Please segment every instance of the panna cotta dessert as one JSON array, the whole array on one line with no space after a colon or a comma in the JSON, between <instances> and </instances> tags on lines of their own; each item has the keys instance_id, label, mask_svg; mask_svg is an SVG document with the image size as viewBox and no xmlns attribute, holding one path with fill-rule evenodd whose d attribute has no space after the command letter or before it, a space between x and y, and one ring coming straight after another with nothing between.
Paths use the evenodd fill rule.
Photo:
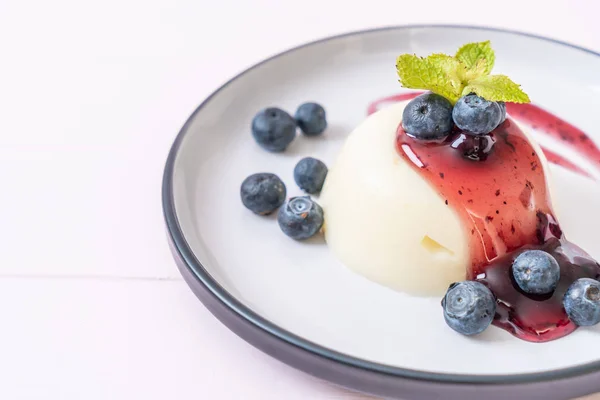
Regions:
<instances>
[{"instance_id":1,"label":"panna cotta dessert","mask_svg":"<svg viewBox=\"0 0 600 400\"><path fill-rule=\"evenodd\" d=\"M307 195L286 199L286 185L275 173L257 172L244 180L239 191L243 206L259 216L277 212L277 222L282 232L293 240L304 240L324 232L327 244L339 260L351 270L388 288L414 296L441 296L442 315L449 327L464 335L477 335L493 324L526 341L539 342L554 340L572 332L578 327L600 324L600 264L579 247L567 240L552 204L549 161L588 177L593 174L552 150L540 147L525 127L552 138L600 168L600 149L584 132L531 103L527 94L507 76L491 74L496 57L488 41L463 45L454 56L434 54L424 58L408 54L398 56L396 68L403 87L424 90L385 98L368 105L369 117L351 132L332 167L311 156L299 160L294 169L294 181ZM284 110L272 106L257 113L250 126L257 145L270 152L283 152L295 138L298 129L306 136L321 136L328 126L324 107L312 102L300 105L293 117Z\"/></svg>"},{"instance_id":2,"label":"panna cotta dessert","mask_svg":"<svg viewBox=\"0 0 600 400\"><path fill-rule=\"evenodd\" d=\"M469 260L469 236L458 213L446 204L446 199L425 179L413 168L412 163L400 154L396 146L397 131L407 104L407 100L392 105L370 116L351 133L328 174L321 196L321 203L325 210L325 234L328 245L345 266L376 282L396 290L415 295L442 295L450 283L466 279Z\"/></svg>"},{"instance_id":3,"label":"panna cotta dessert","mask_svg":"<svg viewBox=\"0 0 600 400\"><path fill-rule=\"evenodd\" d=\"M510 221L521 216L520 204L509 204L508 200L518 200L525 189L507 185L499 176L480 183L468 172L489 174L474 163L465 164L464 168L474 167L473 171L461 171L462 159L455 159L456 163L428 172L437 176L438 185L433 185L414 166L421 168L432 161L419 159L418 149L411 149L412 138L399 136L398 128L409 100L403 100L370 116L351 133L328 175L321 197L321 202L326 211L326 240L331 249L346 266L370 279L393 289L420 296L442 295L451 283L466 279L471 256L471 231L476 228L480 235L487 232L481 225L493 225L494 218L509 228L508 232L488 232L495 236L499 234L514 241L506 245L516 247L526 244L517 238L517 229L534 231L538 220L535 213L526 213L527 220L519 221L513 233ZM539 165L541 173L535 183L540 185L538 197L546 196L548 170L546 158L540 148L524 130L518 127L524 141L531 145L527 156ZM454 139L436 149L429 142L427 158L438 157L445 150L461 157L470 157L467 149L473 149L472 138L458 133ZM464 176L465 180L454 193L442 195L440 186L458 176ZM468 218L474 223L464 224L460 209L450 206L450 201L460 202L463 197L471 209ZM479 251L505 252L505 244L496 236L490 249L475 248ZM480 196L486 189L493 192L493 198L475 210L482 200ZM485 158L487 147L496 144L486 137L479 150ZM510 166L508 179L515 180L519 172ZM493 258L494 254L476 254L481 261Z\"/></svg>"},{"instance_id":4,"label":"panna cotta dessert","mask_svg":"<svg viewBox=\"0 0 600 400\"><path fill-rule=\"evenodd\" d=\"M399 56L397 65L400 81L405 87L430 90L423 94L414 94L371 115L351 133L326 179L321 198L325 219L324 229L328 246L345 265L367 278L396 290L419 296L443 295L444 315L449 326L461 333L471 335L484 331L492 322L516 336L529 341L548 341L574 331L580 315L571 309L567 299L576 294L585 306L585 319L597 323L600 319L600 265L582 250L566 240L553 209L550 196L548 162L542 150L524 128L506 113L507 104L528 104L529 99L519 86L503 75L490 75L495 57L488 42L464 45L454 57L436 54L423 59L414 55Z\"/></svg>"}]
</instances>

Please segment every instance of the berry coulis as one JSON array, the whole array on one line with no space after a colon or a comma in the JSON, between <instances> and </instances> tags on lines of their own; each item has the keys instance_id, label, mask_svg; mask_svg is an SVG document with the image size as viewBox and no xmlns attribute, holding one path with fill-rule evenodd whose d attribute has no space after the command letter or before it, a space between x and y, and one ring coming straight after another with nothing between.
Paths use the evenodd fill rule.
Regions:
<instances>
[{"instance_id":1,"label":"berry coulis","mask_svg":"<svg viewBox=\"0 0 600 400\"><path fill-rule=\"evenodd\" d=\"M532 104L523 104L507 103L507 111L511 116L517 120L528 124L534 132L553 138L559 141L563 147L571 149L578 153L585 159L595 166L600 168L600 149L587 134L578 128L562 120L558 117ZM543 149L549 161L562 166L575 172L579 172L589 176L589 174L559 155L546 149Z\"/></svg>"},{"instance_id":2,"label":"berry coulis","mask_svg":"<svg viewBox=\"0 0 600 400\"><path fill-rule=\"evenodd\" d=\"M458 213L470 237L471 266L468 272L468 279L477 280L487 285L497 297L497 311L493 324L524 340L535 342L543 342L563 337L577 328L568 318L562 304L564 294L571 283L581 277L600 278L600 265L577 246L567 241L553 213L543 165L534 147L512 118L508 118L491 133L482 137L473 137L456 130L442 143L423 143L408 136L400 125L397 132L397 152L435 187L446 203ZM520 290L512 277L511 268L513 260L524 251L531 249L541 249L553 255L560 264L561 277L555 292L544 296L527 294ZM564 142L594 163L600 166L600 149L580 130L531 104L507 104L508 113ZM383 99L370 105L368 113L375 112L382 104L411 99L421 93L409 93ZM584 170L555 153L546 151L548 159L574 171L588 175Z\"/></svg>"},{"instance_id":3,"label":"berry coulis","mask_svg":"<svg viewBox=\"0 0 600 400\"><path fill-rule=\"evenodd\" d=\"M507 103L507 111L513 119L528 125L532 131L542 136L547 136L559 141L563 147L574 151L593 165L600 168L600 149L587 134L578 128L562 120L558 117L532 104L523 104ZM589 173L573 162L559 154L542 146L545 155L549 162L563 167L581 175L591 177ZM412 99L423 92L410 92L382 98L371 103L367 109L367 116L390 104Z\"/></svg>"}]
</instances>

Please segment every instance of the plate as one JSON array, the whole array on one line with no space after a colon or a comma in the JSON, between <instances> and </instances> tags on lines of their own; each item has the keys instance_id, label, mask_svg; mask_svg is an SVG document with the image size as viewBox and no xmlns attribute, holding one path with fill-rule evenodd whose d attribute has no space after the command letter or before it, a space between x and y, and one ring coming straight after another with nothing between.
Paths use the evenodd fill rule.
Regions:
<instances>
[{"instance_id":1,"label":"plate","mask_svg":"<svg viewBox=\"0 0 600 400\"><path fill-rule=\"evenodd\" d=\"M438 298L419 298L392 291L351 272L337 260L320 237L297 243L281 233L274 217L259 217L246 210L240 202L239 187L244 178L254 172L274 172L287 184L288 196L301 194L291 177L295 163L304 156L314 156L331 164L349 132L365 118L368 106L375 100L402 92L393 66L398 53L426 55L435 52L453 53L462 43L491 40L497 56L495 72L505 74L521 84L538 105L579 127L600 144L596 113L600 108L600 54L561 42L517 32L462 26L402 26L345 34L300 46L257 64L226 83L201 104L182 128L169 154L163 181L163 206L172 250L183 277L202 302L228 327L251 344L286 363L311 374L354 389L386 397L464 399L474 398L503 399L507 397L556 399L569 398L600 390L600 328L580 329L568 337L539 345L522 341L493 326L477 338L462 337L445 327ZM600 225L600 184L555 165L551 167L557 212L568 237L600 260L597 229ZM315 100L327 108L329 128L322 137L310 138L299 135L284 154L268 153L257 146L250 133L250 122L259 109L275 105L293 113L299 104Z\"/></svg>"}]
</instances>

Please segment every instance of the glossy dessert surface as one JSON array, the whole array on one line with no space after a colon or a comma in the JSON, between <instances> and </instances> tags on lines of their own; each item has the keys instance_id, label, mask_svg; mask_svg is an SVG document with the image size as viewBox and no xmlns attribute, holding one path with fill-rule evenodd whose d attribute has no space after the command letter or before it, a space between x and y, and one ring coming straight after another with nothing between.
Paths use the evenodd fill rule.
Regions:
<instances>
[{"instance_id":1,"label":"glossy dessert surface","mask_svg":"<svg viewBox=\"0 0 600 400\"><path fill-rule=\"evenodd\" d=\"M451 282L465 279L469 256L468 237L459 216L427 181L397 151L395 145L397 130L406 102L402 102L391 106L366 119L351 133L330 170L321 197L321 203L325 211L325 235L329 247L344 265L374 281L394 289L416 295L442 295Z\"/></svg>"},{"instance_id":2,"label":"glossy dessert surface","mask_svg":"<svg viewBox=\"0 0 600 400\"><path fill-rule=\"evenodd\" d=\"M470 262L467 273L467 279L481 281L496 295L497 307L493 324L524 340L538 342L556 339L572 332L577 327L568 317L563 306L563 298L571 283L580 278L599 279L600 265L582 250L565 238L553 211L547 181L547 165L544 155L513 119L509 118L488 135L474 138L456 130L442 143L422 143L408 136L399 124L397 139L397 151L432 185L451 207L459 213L464 226L469 232ZM548 294L536 295L523 292L515 282L511 270L514 260L525 250L544 250L552 255L560 266L560 280L555 290Z\"/></svg>"}]
</instances>

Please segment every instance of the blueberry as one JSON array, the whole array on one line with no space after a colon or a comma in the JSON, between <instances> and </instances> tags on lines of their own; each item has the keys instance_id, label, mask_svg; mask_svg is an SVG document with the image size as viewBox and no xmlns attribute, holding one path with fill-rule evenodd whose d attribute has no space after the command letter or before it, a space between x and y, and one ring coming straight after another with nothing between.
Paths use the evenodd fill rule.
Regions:
<instances>
[{"instance_id":1,"label":"blueberry","mask_svg":"<svg viewBox=\"0 0 600 400\"><path fill-rule=\"evenodd\" d=\"M426 93L416 97L408 103L403 112L402 121L402 126L404 130L408 135L417 139L431 141L437 141L445 139L450 133L453 127L452 114L452 105L447 99L439 95L432 93Z\"/></svg>"},{"instance_id":2,"label":"blueberry","mask_svg":"<svg viewBox=\"0 0 600 400\"><path fill-rule=\"evenodd\" d=\"M507 114L506 110L506 106L505 102L500 101L496 103L499 105L499 106L501 110L501 115L500 124L504 122L506 120Z\"/></svg>"},{"instance_id":3,"label":"blueberry","mask_svg":"<svg viewBox=\"0 0 600 400\"><path fill-rule=\"evenodd\" d=\"M466 335L474 335L482 332L490 325L495 315L496 309L496 299L488 287L479 282L473 281L464 281L451 285L442 301L442 305L446 322L451 328L460 333Z\"/></svg>"},{"instance_id":4,"label":"blueberry","mask_svg":"<svg viewBox=\"0 0 600 400\"><path fill-rule=\"evenodd\" d=\"M298 162L294 169L294 180L301 189L312 194L320 192L328 172L326 165L321 161L317 159L309 157L306 157Z\"/></svg>"},{"instance_id":5,"label":"blueberry","mask_svg":"<svg viewBox=\"0 0 600 400\"><path fill-rule=\"evenodd\" d=\"M568 289L563 299L563 305L568 315L572 322L579 326L590 326L600 323L600 282L589 278L580 278L573 283Z\"/></svg>"},{"instance_id":6,"label":"blueberry","mask_svg":"<svg viewBox=\"0 0 600 400\"><path fill-rule=\"evenodd\" d=\"M322 208L308 196L292 197L278 212L278 222L281 229L287 236L297 240L301 240L309 238L316 234L322 227L324 220Z\"/></svg>"},{"instance_id":7,"label":"blueberry","mask_svg":"<svg viewBox=\"0 0 600 400\"><path fill-rule=\"evenodd\" d=\"M470 94L459 99L455 105L452 114L453 120L457 127L464 131L474 134L486 134L494 130L500 124L503 113L500 105L496 102L490 102L474 94Z\"/></svg>"},{"instance_id":8,"label":"blueberry","mask_svg":"<svg viewBox=\"0 0 600 400\"><path fill-rule=\"evenodd\" d=\"M284 202L286 197L286 189L285 185L278 176L270 173L259 173L248 176L242 183L240 191L242 201L245 207L257 214L263 215L267 215L271 213L281 206Z\"/></svg>"},{"instance_id":9,"label":"blueberry","mask_svg":"<svg viewBox=\"0 0 600 400\"><path fill-rule=\"evenodd\" d=\"M526 293L535 294L546 294L550 293L555 289L560 277L560 266L554 257L545 251L537 250L529 250L520 254L514 261L512 265L512 273L515 281L521 290Z\"/></svg>"},{"instance_id":10,"label":"blueberry","mask_svg":"<svg viewBox=\"0 0 600 400\"><path fill-rule=\"evenodd\" d=\"M295 114L296 123L305 135L310 136L315 136L323 133L327 126L326 113L323 107L316 103L303 103L297 110Z\"/></svg>"},{"instance_id":11,"label":"blueberry","mask_svg":"<svg viewBox=\"0 0 600 400\"><path fill-rule=\"evenodd\" d=\"M294 119L286 112L278 108L266 108L258 113L253 119L251 128L253 136L259 145L269 151L276 152L280 152L286 149L288 145L292 142L296 134L296 124Z\"/></svg>"}]
</instances>

